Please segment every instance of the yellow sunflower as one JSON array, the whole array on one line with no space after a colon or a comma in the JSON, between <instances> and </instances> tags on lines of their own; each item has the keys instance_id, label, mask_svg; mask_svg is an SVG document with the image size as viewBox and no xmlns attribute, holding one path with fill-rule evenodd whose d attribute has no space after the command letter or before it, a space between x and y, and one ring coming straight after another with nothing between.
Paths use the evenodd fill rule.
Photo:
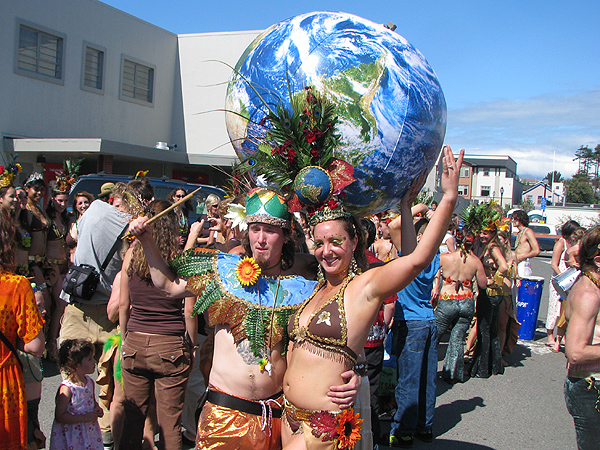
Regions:
<instances>
[{"instance_id":1,"label":"yellow sunflower","mask_svg":"<svg viewBox=\"0 0 600 450\"><path fill-rule=\"evenodd\" d=\"M363 419L360 419L358 413L354 414L353 408L343 410L337 417L337 427L336 432L338 435L338 449L353 449L356 443L361 437L361 432Z\"/></svg>"},{"instance_id":2,"label":"yellow sunflower","mask_svg":"<svg viewBox=\"0 0 600 450\"><path fill-rule=\"evenodd\" d=\"M258 278L261 274L261 270L259 266L256 262L252 257L246 257L241 260L236 269L236 274L239 281L243 286L249 286L257 282Z\"/></svg>"}]
</instances>

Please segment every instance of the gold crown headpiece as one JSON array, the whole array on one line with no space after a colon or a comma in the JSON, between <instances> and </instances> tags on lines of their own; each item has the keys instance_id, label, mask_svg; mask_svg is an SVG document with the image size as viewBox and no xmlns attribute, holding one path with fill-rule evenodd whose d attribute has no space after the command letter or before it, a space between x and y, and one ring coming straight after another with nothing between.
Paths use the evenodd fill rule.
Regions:
<instances>
[{"instance_id":1,"label":"gold crown headpiece","mask_svg":"<svg viewBox=\"0 0 600 450\"><path fill-rule=\"evenodd\" d=\"M5 166L0 166L0 187L4 187L11 186L16 175L22 171L22 168L20 164L15 162L18 155L13 155L13 161L9 165Z\"/></svg>"}]
</instances>

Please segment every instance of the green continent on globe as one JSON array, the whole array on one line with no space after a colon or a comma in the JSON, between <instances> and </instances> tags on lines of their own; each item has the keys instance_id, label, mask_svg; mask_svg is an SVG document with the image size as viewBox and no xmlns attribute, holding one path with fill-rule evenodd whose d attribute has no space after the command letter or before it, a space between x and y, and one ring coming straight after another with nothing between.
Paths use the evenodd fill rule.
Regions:
<instances>
[{"instance_id":1,"label":"green continent on globe","mask_svg":"<svg viewBox=\"0 0 600 450\"><path fill-rule=\"evenodd\" d=\"M385 53L372 63L355 66L339 72L335 75L328 78L323 78L324 91L335 97L334 101L337 105L337 113L342 120L350 122L360 129L360 137L363 142L370 142L377 134L377 123L375 118L369 110L373 98L380 87L380 83L387 70L385 66ZM367 92L361 95L354 90L356 84L362 85Z\"/></svg>"},{"instance_id":2,"label":"green continent on globe","mask_svg":"<svg viewBox=\"0 0 600 450\"><path fill-rule=\"evenodd\" d=\"M323 191L323 187L309 184L306 184L304 178L298 183L296 185L296 190L299 190L301 196L309 200L313 204L319 203L319 197Z\"/></svg>"}]
</instances>

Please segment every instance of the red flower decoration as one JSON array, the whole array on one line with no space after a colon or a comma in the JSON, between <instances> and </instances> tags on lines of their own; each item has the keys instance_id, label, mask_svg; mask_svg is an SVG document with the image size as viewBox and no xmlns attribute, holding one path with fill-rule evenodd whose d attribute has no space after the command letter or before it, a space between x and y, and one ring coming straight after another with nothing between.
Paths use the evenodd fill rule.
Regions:
<instances>
[{"instance_id":1,"label":"red flower decoration","mask_svg":"<svg viewBox=\"0 0 600 450\"><path fill-rule=\"evenodd\" d=\"M320 438L323 442L337 438L337 421L335 415L327 411L319 411L311 414L310 425L312 429L312 433L315 437Z\"/></svg>"},{"instance_id":2,"label":"red flower decoration","mask_svg":"<svg viewBox=\"0 0 600 450\"><path fill-rule=\"evenodd\" d=\"M319 153L318 150L314 149L312 149L311 152L311 156L316 158L319 157Z\"/></svg>"}]
</instances>

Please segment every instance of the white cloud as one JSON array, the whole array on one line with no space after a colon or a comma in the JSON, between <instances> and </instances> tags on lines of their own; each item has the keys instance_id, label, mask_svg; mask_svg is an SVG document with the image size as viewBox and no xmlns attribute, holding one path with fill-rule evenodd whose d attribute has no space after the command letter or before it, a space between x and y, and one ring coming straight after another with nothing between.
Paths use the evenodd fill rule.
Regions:
<instances>
[{"instance_id":1,"label":"white cloud","mask_svg":"<svg viewBox=\"0 0 600 450\"><path fill-rule=\"evenodd\" d=\"M561 95L547 95L521 100L500 100L470 105L463 108L448 111L448 123L445 141L455 148L465 147L467 154L502 155L509 155L516 161L519 176L541 178L553 169L553 155L555 151L554 168L565 177L570 177L577 171L578 165L573 159L575 151L583 144L593 148L600 143L600 89L596 90L572 92Z\"/></svg>"}]
</instances>

